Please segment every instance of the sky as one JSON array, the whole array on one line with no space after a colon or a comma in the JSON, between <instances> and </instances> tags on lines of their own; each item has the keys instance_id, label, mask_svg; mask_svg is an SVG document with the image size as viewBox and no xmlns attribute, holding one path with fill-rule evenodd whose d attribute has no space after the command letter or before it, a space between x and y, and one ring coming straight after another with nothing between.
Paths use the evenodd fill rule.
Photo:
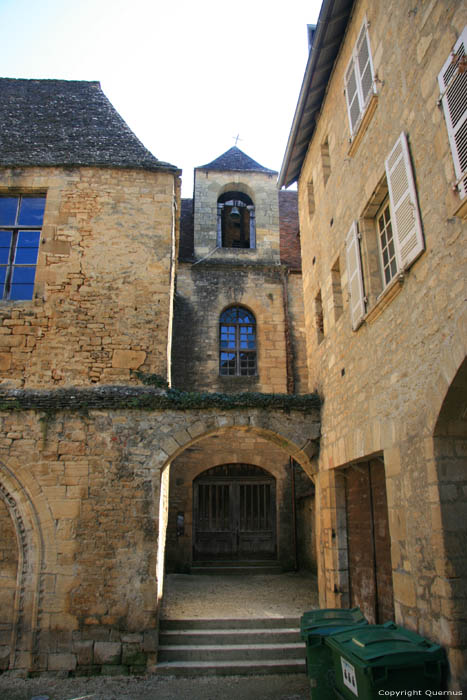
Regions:
<instances>
[{"instance_id":1,"label":"sky","mask_svg":"<svg viewBox=\"0 0 467 700\"><path fill-rule=\"evenodd\" d=\"M84 0L0 0L0 77L21 78L50 78L99 81L105 94L136 135L155 156L182 169L182 197L192 197L193 168L208 163L233 146L238 135L238 147L267 168L280 170L307 61L307 24L317 22L321 0L237 0L231 3L220 0Z\"/></svg>"}]
</instances>

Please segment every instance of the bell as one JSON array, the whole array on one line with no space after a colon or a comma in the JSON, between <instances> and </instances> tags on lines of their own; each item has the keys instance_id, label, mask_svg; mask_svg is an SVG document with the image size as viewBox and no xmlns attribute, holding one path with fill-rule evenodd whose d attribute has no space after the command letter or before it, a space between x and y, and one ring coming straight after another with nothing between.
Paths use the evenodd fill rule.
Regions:
<instances>
[{"instance_id":1,"label":"bell","mask_svg":"<svg viewBox=\"0 0 467 700\"><path fill-rule=\"evenodd\" d=\"M239 221L241 217L240 211L238 207L234 205L231 210L229 214L231 220L235 221Z\"/></svg>"}]
</instances>

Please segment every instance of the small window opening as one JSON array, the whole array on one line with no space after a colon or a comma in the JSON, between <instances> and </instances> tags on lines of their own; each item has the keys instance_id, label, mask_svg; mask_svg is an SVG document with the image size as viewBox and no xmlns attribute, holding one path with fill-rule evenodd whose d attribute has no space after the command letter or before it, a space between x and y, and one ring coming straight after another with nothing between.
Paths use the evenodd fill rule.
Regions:
<instances>
[{"instance_id":1,"label":"small window opening","mask_svg":"<svg viewBox=\"0 0 467 700\"><path fill-rule=\"evenodd\" d=\"M218 200L218 243L219 247L230 248L256 248L255 233L255 208L251 198L247 195L241 192L230 191L222 195Z\"/></svg>"},{"instance_id":2,"label":"small window opening","mask_svg":"<svg viewBox=\"0 0 467 700\"><path fill-rule=\"evenodd\" d=\"M324 320L322 300L321 292L320 290L315 299L315 324L318 344L321 343L324 338Z\"/></svg>"},{"instance_id":3,"label":"small window opening","mask_svg":"<svg viewBox=\"0 0 467 700\"><path fill-rule=\"evenodd\" d=\"M322 162L323 174L324 186L327 182L331 173L331 165L329 145L328 139L326 136L326 140L322 143L321 148L321 156Z\"/></svg>"},{"instance_id":4,"label":"small window opening","mask_svg":"<svg viewBox=\"0 0 467 700\"><path fill-rule=\"evenodd\" d=\"M314 187L313 180L312 180L308 183L307 187L308 199L308 208L310 218L314 214L315 210L315 202Z\"/></svg>"},{"instance_id":5,"label":"small window opening","mask_svg":"<svg viewBox=\"0 0 467 700\"><path fill-rule=\"evenodd\" d=\"M331 269L332 297L333 301L334 319L336 322L342 314L343 310L343 303L342 290L340 266L340 261L338 257Z\"/></svg>"}]
</instances>

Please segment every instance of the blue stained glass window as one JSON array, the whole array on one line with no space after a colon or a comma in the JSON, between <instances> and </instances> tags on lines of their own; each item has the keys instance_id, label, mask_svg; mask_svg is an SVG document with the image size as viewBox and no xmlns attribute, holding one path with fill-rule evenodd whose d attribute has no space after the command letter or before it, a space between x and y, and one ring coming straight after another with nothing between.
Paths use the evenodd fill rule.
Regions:
<instances>
[{"instance_id":1,"label":"blue stained glass window","mask_svg":"<svg viewBox=\"0 0 467 700\"><path fill-rule=\"evenodd\" d=\"M19 197L0 197L0 226L10 226L16 224L16 218L18 206Z\"/></svg>"},{"instance_id":2,"label":"blue stained glass window","mask_svg":"<svg viewBox=\"0 0 467 700\"><path fill-rule=\"evenodd\" d=\"M0 231L0 265L4 265L8 264L9 260L11 244L12 236L12 231Z\"/></svg>"},{"instance_id":3,"label":"blue stained glass window","mask_svg":"<svg viewBox=\"0 0 467 700\"><path fill-rule=\"evenodd\" d=\"M34 284L12 284L10 292L10 300L30 300L33 298Z\"/></svg>"},{"instance_id":4,"label":"blue stained glass window","mask_svg":"<svg viewBox=\"0 0 467 700\"><path fill-rule=\"evenodd\" d=\"M28 196L4 197L0 196L0 298L14 300L29 300L33 298L35 276L43 217L45 208L45 196ZM26 227L33 227L37 230L31 230Z\"/></svg>"},{"instance_id":5,"label":"blue stained glass window","mask_svg":"<svg viewBox=\"0 0 467 700\"><path fill-rule=\"evenodd\" d=\"M45 205L45 197L26 197L22 196L18 220L18 225L25 226L41 226L42 224Z\"/></svg>"}]
</instances>

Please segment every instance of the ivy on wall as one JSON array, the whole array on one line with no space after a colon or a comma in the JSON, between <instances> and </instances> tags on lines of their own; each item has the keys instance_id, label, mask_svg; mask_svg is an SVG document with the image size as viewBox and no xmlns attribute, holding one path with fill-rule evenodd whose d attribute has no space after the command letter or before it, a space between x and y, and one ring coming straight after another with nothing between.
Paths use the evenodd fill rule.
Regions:
<instances>
[{"instance_id":1,"label":"ivy on wall","mask_svg":"<svg viewBox=\"0 0 467 700\"><path fill-rule=\"evenodd\" d=\"M33 410L49 415L64 411L86 413L92 410L114 409L139 410L177 410L216 409L221 411L249 408L260 408L307 413L320 408L321 400L317 394L269 394L252 392L233 394L187 391L168 388L165 380L157 375L148 375L138 372L134 374L145 386L102 386L90 388L67 388L48 390L31 390L23 389L0 391L0 411L22 411Z\"/></svg>"}]
</instances>

